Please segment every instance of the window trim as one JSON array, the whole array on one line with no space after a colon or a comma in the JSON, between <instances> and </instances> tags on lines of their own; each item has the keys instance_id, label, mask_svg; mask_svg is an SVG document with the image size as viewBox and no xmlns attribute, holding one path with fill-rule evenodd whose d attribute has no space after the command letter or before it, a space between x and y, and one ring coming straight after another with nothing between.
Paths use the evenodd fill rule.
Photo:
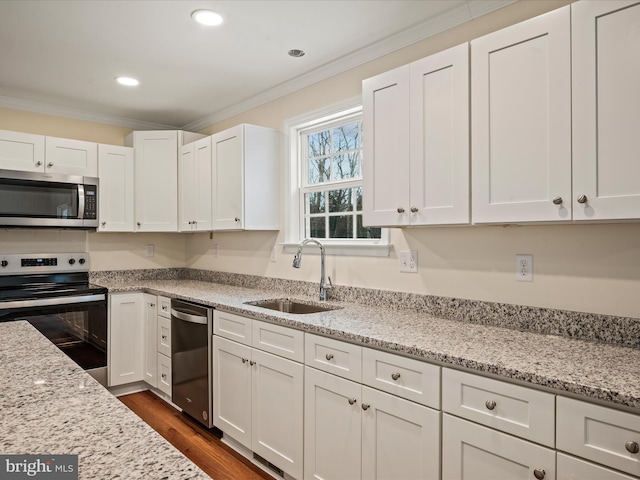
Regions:
<instances>
[{"instance_id":1,"label":"window trim","mask_svg":"<svg viewBox=\"0 0 640 480\"><path fill-rule=\"evenodd\" d=\"M301 171L299 159L300 145L299 132L310 128L316 123L321 121L326 122L341 118L347 115L358 113L362 111L362 101L360 95L347 100L300 115L286 120L284 125L286 158L285 173L285 183L286 193L284 201L285 238L283 243L284 251L288 253L296 253L303 234L300 187L301 183ZM322 242L328 254L355 256L389 256L391 246L389 242L389 230L383 227L380 239L373 240L355 239L347 241L343 239L323 239Z\"/></svg>"}]
</instances>

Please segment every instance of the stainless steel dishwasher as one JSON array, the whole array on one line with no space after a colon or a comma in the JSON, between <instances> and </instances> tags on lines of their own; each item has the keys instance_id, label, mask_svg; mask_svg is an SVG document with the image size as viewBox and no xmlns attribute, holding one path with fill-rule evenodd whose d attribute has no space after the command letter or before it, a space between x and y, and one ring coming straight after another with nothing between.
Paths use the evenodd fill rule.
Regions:
<instances>
[{"instance_id":1,"label":"stainless steel dishwasher","mask_svg":"<svg viewBox=\"0 0 640 480\"><path fill-rule=\"evenodd\" d=\"M212 343L213 309L211 308L172 298L171 306L172 402L186 413L210 429L213 425L212 410Z\"/></svg>"}]
</instances>

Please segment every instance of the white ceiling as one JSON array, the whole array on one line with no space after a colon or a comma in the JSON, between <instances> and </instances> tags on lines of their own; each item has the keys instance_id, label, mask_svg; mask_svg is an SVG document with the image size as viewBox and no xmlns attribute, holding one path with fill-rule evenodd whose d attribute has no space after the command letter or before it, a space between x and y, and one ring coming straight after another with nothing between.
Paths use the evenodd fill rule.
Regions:
<instances>
[{"instance_id":1,"label":"white ceiling","mask_svg":"<svg viewBox=\"0 0 640 480\"><path fill-rule=\"evenodd\" d=\"M509 0L199 0L0 0L0 107L14 108L137 128L181 128L196 130L233 115L371 60L515 1ZM199 8L210 8L222 14L227 21L220 27L204 27L192 21L190 13ZM116 84L113 78L119 75L135 76L141 83L138 87L126 88ZM303 49L307 54L299 59L286 55L289 49Z\"/></svg>"}]
</instances>

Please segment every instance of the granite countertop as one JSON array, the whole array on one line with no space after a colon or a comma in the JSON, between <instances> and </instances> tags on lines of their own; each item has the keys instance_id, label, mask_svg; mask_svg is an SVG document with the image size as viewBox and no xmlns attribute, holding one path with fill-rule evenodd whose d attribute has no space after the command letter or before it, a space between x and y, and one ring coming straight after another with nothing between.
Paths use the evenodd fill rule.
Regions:
<instances>
[{"instance_id":1,"label":"granite countertop","mask_svg":"<svg viewBox=\"0 0 640 480\"><path fill-rule=\"evenodd\" d=\"M287 314L245 304L245 302L282 297L292 297L286 291L262 290L194 280L148 280L100 281L112 292L138 291L184 299L306 331L415 357L447 366L459 367L518 381L534 386L549 388L560 394L578 395L589 400L601 401L640 413L640 350L632 348L510 329L439 318L406 310L367 306L351 303L325 302L341 308L325 312L301 315ZM317 299L295 294L295 298L313 301Z\"/></svg>"},{"instance_id":2,"label":"granite countertop","mask_svg":"<svg viewBox=\"0 0 640 480\"><path fill-rule=\"evenodd\" d=\"M0 377L2 381L0 392L0 453L5 454L27 454L40 455L77 454L79 479L209 479L207 475L85 372L26 321L0 323Z\"/></svg>"}]
</instances>

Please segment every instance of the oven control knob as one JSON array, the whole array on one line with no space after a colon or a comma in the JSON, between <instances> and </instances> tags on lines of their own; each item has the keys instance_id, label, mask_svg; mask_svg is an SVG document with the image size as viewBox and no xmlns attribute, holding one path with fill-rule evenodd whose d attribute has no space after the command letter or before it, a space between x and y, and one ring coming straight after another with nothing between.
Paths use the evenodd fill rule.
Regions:
<instances>
[{"instance_id":1,"label":"oven control knob","mask_svg":"<svg viewBox=\"0 0 640 480\"><path fill-rule=\"evenodd\" d=\"M75 259L71 258L70 260L69 258L69 264L71 265L75 264Z\"/></svg>"},{"instance_id":2,"label":"oven control knob","mask_svg":"<svg viewBox=\"0 0 640 480\"><path fill-rule=\"evenodd\" d=\"M7 260L3 260L0 262L0 266L3 267L3 268L8 266L8 262Z\"/></svg>"},{"instance_id":3,"label":"oven control knob","mask_svg":"<svg viewBox=\"0 0 640 480\"><path fill-rule=\"evenodd\" d=\"M87 261L83 258L81 258L78 260L81 265L82 265Z\"/></svg>"}]
</instances>

